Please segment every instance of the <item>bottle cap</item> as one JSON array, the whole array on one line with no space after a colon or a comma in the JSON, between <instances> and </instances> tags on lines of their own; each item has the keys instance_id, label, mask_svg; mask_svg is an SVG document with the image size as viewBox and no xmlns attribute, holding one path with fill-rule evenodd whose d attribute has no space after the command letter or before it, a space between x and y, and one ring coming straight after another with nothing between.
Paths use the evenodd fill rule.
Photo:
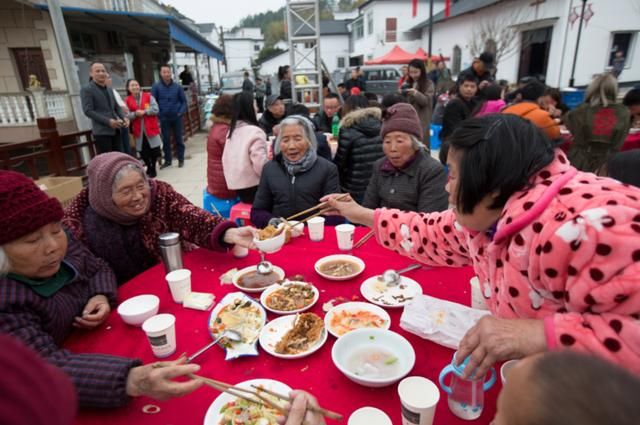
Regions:
<instances>
[{"instance_id":1,"label":"bottle cap","mask_svg":"<svg viewBox=\"0 0 640 425\"><path fill-rule=\"evenodd\" d=\"M177 244L180 242L180 237L179 233L173 232L169 232L167 233L161 234L159 237L159 242L161 246L169 246Z\"/></svg>"}]
</instances>

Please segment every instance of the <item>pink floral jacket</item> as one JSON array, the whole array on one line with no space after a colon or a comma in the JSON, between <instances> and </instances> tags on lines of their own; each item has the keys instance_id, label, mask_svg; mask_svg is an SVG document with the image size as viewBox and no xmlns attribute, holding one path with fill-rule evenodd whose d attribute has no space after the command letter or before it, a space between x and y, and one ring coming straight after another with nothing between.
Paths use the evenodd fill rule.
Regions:
<instances>
[{"instance_id":1,"label":"pink floral jacket","mask_svg":"<svg viewBox=\"0 0 640 425\"><path fill-rule=\"evenodd\" d=\"M547 343L550 350L569 348L594 353L640 374L640 190L610 179L578 171L570 165L565 155L558 150L555 160L533 178L531 188L513 195L508 201L492 238L488 233L475 233L461 227L453 210L429 214L380 209L376 210L374 227L378 242L388 248L427 264L437 266L473 266L480 280L484 295L492 313L499 318L528 318L544 320Z\"/></svg>"}]
</instances>

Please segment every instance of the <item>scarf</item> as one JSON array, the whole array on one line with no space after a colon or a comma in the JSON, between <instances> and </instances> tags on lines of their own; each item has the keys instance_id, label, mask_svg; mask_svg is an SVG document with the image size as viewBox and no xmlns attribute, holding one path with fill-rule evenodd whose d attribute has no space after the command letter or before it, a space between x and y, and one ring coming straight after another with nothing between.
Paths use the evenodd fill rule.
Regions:
<instances>
[{"instance_id":1,"label":"scarf","mask_svg":"<svg viewBox=\"0 0 640 425\"><path fill-rule=\"evenodd\" d=\"M300 173L305 172L312 168L317 160L317 154L316 150L310 147L303 156L300 160L293 162L287 160L284 154L282 156L285 167L290 176L294 176Z\"/></svg>"},{"instance_id":2,"label":"scarf","mask_svg":"<svg viewBox=\"0 0 640 425\"><path fill-rule=\"evenodd\" d=\"M76 278L77 273L72 266L63 261L58 271L52 276L46 279L40 280L31 279L24 276L10 273L6 276L11 279L25 284L31 288L35 292L41 296L48 298L52 296L60 290L61 288L70 283Z\"/></svg>"},{"instance_id":3,"label":"scarf","mask_svg":"<svg viewBox=\"0 0 640 425\"><path fill-rule=\"evenodd\" d=\"M390 173L398 171L402 171L410 167L416 160L420 154L420 151L418 151L399 168L395 167L387 157L380 166L380 171Z\"/></svg>"}]
</instances>

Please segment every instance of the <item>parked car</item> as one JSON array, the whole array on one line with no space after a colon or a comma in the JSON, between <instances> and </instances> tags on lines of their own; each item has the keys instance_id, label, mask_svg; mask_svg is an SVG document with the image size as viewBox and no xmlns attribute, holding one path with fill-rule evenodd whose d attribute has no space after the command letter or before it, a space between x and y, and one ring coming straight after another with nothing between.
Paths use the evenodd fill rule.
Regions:
<instances>
[{"instance_id":1,"label":"parked car","mask_svg":"<svg viewBox=\"0 0 640 425\"><path fill-rule=\"evenodd\" d=\"M223 74L221 78L221 83L220 94L228 94L232 95L241 92L244 79L244 71L237 71ZM250 76L250 80L255 83L252 77Z\"/></svg>"},{"instance_id":2,"label":"parked car","mask_svg":"<svg viewBox=\"0 0 640 425\"><path fill-rule=\"evenodd\" d=\"M363 73L366 85L366 91L382 97L387 94L398 91L398 81L401 76L401 65L364 65L359 67ZM337 79L333 80L345 82L351 77L351 70L356 67L351 68L339 71L337 70L333 72L334 78L342 75L341 79Z\"/></svg>"}]
</instances>

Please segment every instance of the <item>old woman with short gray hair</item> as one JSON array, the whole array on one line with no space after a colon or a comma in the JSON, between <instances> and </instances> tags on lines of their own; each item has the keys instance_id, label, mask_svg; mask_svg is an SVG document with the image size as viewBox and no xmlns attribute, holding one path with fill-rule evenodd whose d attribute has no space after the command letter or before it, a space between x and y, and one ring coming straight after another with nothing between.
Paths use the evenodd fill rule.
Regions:
<instances>
[{"instance_id":1,"label":"old woman with short gray hair","mask_svg":"<svg viewBox=\"0 0 640 425\"><path fill-rule=\"evenodd\" d=\"M156 264L161 260L158 236L166 232L176 232L181 235L184 249L194 245L215 250L225 250L235 244L252 247L253 232L248 228L238 228L234 223L212 215L192 204L167 183L147 178L140 162L128 155L113 152L96 156L87 166L88 186L74 200L65 211L64 223L76 238L84 242L95 255L105 260L115 272L118 282L123 283Z\"/></svg>"},{"instance_id":2,"label":"old woman with short gray hair","mask_svg":"<svg viewBox=\"0 0 640 425\"><path fill-rule=\"evenodd\" d=\"M324 195L339 191L338 171L335 165L323 158L317 156L317 142L315 136L313 124L305 116L293 115L282 121L280 125L280 130L274 146L274 159L265 165L251 213L251 222L258 227L265 227L271 220L283 217L287 217L316 205Z\"/></svg>"},{"instance_id":3,"label":"old woman with short gray hair","mask_svg":"<svg viewBox=\"0 0 640 425\"><path fill-rule=\"evenodd\" d=\"M399 103L386 110L383 117L381 132L385 157L375 163L372 177L367 187L362 205L368 208L394 208L406 211L427 212L443 211L448 208L448 197L445 190L446 174L442 165L425 151L421 142L422 128L416 111L410 104Z\"/></svg>"}]
</instances>

